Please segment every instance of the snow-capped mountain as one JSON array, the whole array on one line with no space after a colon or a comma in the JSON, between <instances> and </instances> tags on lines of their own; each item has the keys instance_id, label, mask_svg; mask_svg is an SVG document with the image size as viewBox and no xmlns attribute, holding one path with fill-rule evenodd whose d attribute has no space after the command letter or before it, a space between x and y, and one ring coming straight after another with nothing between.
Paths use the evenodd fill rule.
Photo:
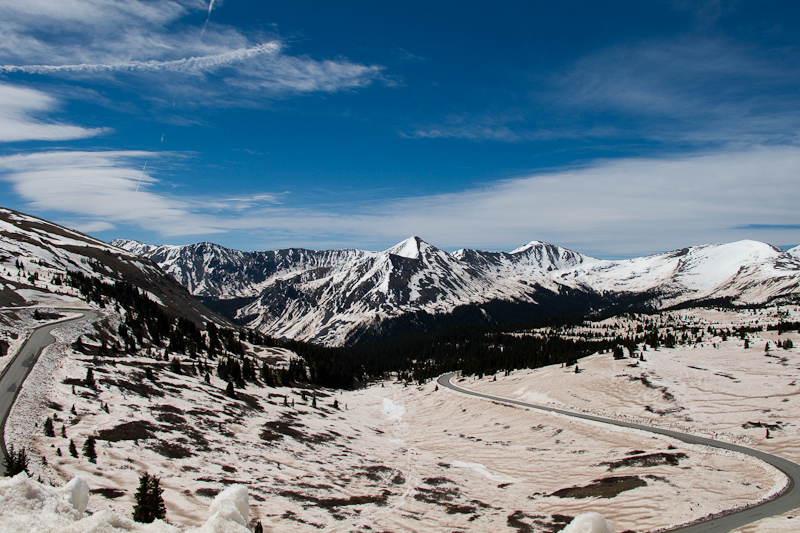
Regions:
<instances>
[{"instance_id":1,"label":"snow-capped mountain","mask_svg":"<svg viewBox=\"0 0 800 533\"><path fill-rule=\"evenodd\" d=\"M48 301L69 306L71 300L79 304L78 291L65 283L66 272L75 272L111 284L122 280L147 293L151 300L158 302L174 315L186 317L198 322L221 320L188 294L185 288L163 273L154 263L138 254L129 252L75 231L44 220L8 209L0 208L0 305L19 305L27 303Z\"/></svg>"},{"instance_id":2,"label":"snow-capped mountain","mask_svg":"<svg viewBox=\"0 0 800 533\"><path fill-rule=\"evenodd\" d=\"M466 321L500 322L569 313L582 314L631 304L654 309L690 302L723 299L739 304L756 304L800 294L800 249L784 251L764 243L752 241L698 246L650 256L618 261L600 260L551 244L534 241L509 253L463 249L449 254L414 236L382 252L290 249L265 252L241 252L206 243L186 246L150 246L134 241L115 240L113 244L152 259L197 296L218 299L244 298L234 302L236 319L271 335L339 345L413 329L424 329L434 323L452 325Z\"/></svg>"}]
</instances>

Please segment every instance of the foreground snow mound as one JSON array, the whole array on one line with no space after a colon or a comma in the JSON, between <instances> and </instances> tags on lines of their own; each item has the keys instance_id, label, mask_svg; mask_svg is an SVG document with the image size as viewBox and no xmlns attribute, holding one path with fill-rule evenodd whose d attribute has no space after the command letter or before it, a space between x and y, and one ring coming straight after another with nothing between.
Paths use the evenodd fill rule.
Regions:
<instances>
[{"instance_id":1,"label":"foreground snow mound","mask_svg":"<svg viewBox=\"0 0 800 533\"><path fill-rule=\"evenodd\" d=\"M118 514L108 511L101 511L89 516L83 515L88 503L89 489L86 480L78 476L61 488L53 488L31 480L24 472L13 477L0 479L0 522L3 533L25 533L33 531L43 533L108 533L126 531L133 531L145 533L181 533L180 529L159 520L149 524L140 524ZM243 486L231 486L217 496L210 509L212 516L202 527L187 530L196 533L248 533L249 508L247 489Z\"/></svg>"},{"instance_id":2,"label":"foreground snow mound","mask_svg":"<svg viewBox=\"0 0 800 533\"><path fill-rule=\"evenodd\" d=\"M566 528L562 530L562 533L616 533L611 525L599 514L595 512L588 512L577 516Z\"/></svg>"},{"instance_id":3,"label":"foreground snow mound","mask_svg":"<svg viewBox=\"0 0 800 533\"><path fill-rule=\"evenodd\" d=\"M212 516L203 527L196 531L196 533L247 533L251 531L246 527L249 520L249 512L248 493L246 487L240 485L229 487L217 495L210 508Z\"/></svg>"}]
</instances>

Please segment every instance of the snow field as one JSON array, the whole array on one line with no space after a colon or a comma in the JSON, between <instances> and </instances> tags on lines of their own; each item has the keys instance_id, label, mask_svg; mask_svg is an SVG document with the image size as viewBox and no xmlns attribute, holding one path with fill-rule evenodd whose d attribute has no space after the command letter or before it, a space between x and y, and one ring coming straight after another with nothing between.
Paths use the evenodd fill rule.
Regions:
<instances>
[{"instance_id":1,"label":"snow field","mask_svg":"<svg viewBox=\"0 0 800 533\"><path fill-rule=\"evenodd\" d=\"M465 397L430 383L420 387L391 382L361 390L341 392L248 386L238 401L224 397L225 383L213 376L209 384L197 376L170 373L166 362L144 357L91 358L64 348L80 334L88 345L95 326L82 324L55 331L61 344L45 350L41 372L27 383L10 419L15 445L28 448L35 476L60 485L80 474L92 489L88 508L97 515L130 516L139 475L146 471L161 478L169 522L187 528L207 524L211 500L231 487L246 485L249 493L249 524L261 519L266 531L392 531L447 532L455 530L495 532L527 527L543 531L556 530L586 512L598 512L617 530L650 531L758 500L779 489L784 479L761 463L651 435ZM608 353L581 360L581 374L558 366L463 382L465 386L501 395L707 431L757 443L765 429L740 427L748 421L784 424L762 444L790 457L796 453L796 420L782 394L795 390L783 373L796 371L791 349L783 365L779 357L764 357L761 344L746 351L731 341L714 340L703 347L650 350L636 368L632 359L616 361ZM98 463L92 464L79 452L89 434L115 438L97 438ZM44 418L57 413L56 437L45 437L41 429ZM754 320L750 317L703 312L703 320ZM91 365L99 388L94 392L79 384ZM220 518L232 517L236 503L211 510ZM775 397L763 394L765 384L780 379L780 386L773 383ZM80 455L73 459L66 449L72 438ZM252 350L262 357L281 356L271 350ZM145 378L143 368L154 368L155 383ZM652 456L652 464L636 464L637 457ZM318 409L309 405L316 392ZM619 477L618 483L597 483ZM225 522L242 525L235 517Z\"/></svg>"},{"instance_id":2,"label":"snow field","mask_svg":"<svg viewBox=\"0 0 800 533\"><path fill-rule=\"evenodd\" d=\"M487 377L481 380L466 380L467 387L491 394L661 427L666 427L750 446L798 462L800 458L800 412L795 404L800 398L800 352L795 348L788 350L776 347L776 341L790 339L797 347L800 337L797 332L760 331L750 335L750 348L746 349L741 338L730 336L727 340L707 335L701 344L644 351L645 361L630 359L614 360L611 353L594 355L579 362L582 373L576 374L573 368L550 367L516 371L507 376ZM725 493L733 497L741 495L740 489L747 489L756 500L778 490L786 483L782 475L752 458L729 454L731 458L741 462L741 467L725 466L728 473L706 484L708 492L699 503L707 511L714 499L726 505ZM678 313L686 320L699 320L707 326L722 327L775 323L780 315L785 321L798 321L798 309L785 306L779 310L745 311L691 310ZM749 526L741 531L796 531L800 526L789 514L767 520L763 526ZM699 461L691 469L700 471L715 467L714 451L693 451ZM768 340L772 347L768 354L763 349ZM696 511L697 506L690 503L690 511Z\"/></svg>"}]
</instances>

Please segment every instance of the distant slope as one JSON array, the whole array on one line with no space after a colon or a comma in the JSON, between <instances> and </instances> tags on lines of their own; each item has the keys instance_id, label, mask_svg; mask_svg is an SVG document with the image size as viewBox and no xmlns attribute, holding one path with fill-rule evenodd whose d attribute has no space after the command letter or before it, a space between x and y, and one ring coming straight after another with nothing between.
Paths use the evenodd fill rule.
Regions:
<instances>
[{"instance_id":1,"label":"distant slope","mask_svg":"<svg viewBox=\"0 0 800 533\"><path fill-rule=\"evenodd\" d=\"M240 298L230 302L238 320L271 335L341 345L398 334L470 323L502 323L569 314L584 314L628 306L655 309L694 302L723 299L739 305L758 304L800 294L800 253L796 250L784 251L764 243L752 241L696 246L667 253L619 261L599 260L555 245L534 241L509 253L463 249L449 254L414 236L382 252L347 250L320 251L292 249L263 252L241 252L206 243L187 246L149 246L133 241L116 240L113 244L152 259L197 296L219 299Z\"/></svg>"}]
</instances>

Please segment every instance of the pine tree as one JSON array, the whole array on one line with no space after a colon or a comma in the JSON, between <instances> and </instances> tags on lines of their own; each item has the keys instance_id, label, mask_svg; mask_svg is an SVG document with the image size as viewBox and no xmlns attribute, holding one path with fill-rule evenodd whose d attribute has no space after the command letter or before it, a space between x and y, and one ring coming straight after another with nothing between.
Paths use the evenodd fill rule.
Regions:
<instances>
[{"instance_id":1,"label":"pine tree","mask_svg":"<svg viewBox=\"0 0 800 533\"><path fill-rule=\"evenodd\" d=\"M7 476L11 477L22 472L27 472L28 462L27 454L24 448L16 452L11 445L8 451L8 455L4 460L4 464Z\"/></svg>"},{"instance_id":2,"label":"pine tree","mask_svg":"<svg viewBox=\"0 0 800 533\"><path fill-rule=\"evenodd\" d=\"M73 441L70 438L69 451L71 456L75 458L79 457L78 456L77 449Z\"/></svg>"},{"instance_id":3,"label":"pine tree","mask_svg":"<svg viewBox=\"0 0 800 533\"><path fill-rule=\"evenodd\" d=\"M44 435L48 437L55 437L55 433L52 419L49 417L45 420L44 427Z\"/></svg>"},{"instance_id":4,"label":"pine tree","mask_svg":"<svg viewBox=\"0 0 800 533\"><path fill-rule=\"evenodd\" d=\"M258 521L253 531L253 533L263 533L263 527L260 521Z\"/></svg>"},{"instance_id":5,"label":"pine tree","mask_svg":"<svg viewBox=\"0 0 800 533\"><path fill-rule=\"evenodd\" d=\"M234 390L234 386L232 381L229 381L226 390L226 395L231 398L236 398L236 395Z\"/></svg>"},{"instance_id":6,"label":"pine tree","mask_svg":"<svg viewBox=\"0 0 800 533\"><path fill-rule=\"evenodd\" d=\"M135 495L135 503L133 510L132 519L137 522L146 523L152 522L155 519L150 515L148 505L150 481L150 474L146 472L139 478L139 486Z\"/></svg>"},{"instance_id":7,"label":"pine tree","mask_svg":"<svg viewBox=\"0 0 800 533\"><path fill-rule=\"evenodd\" d=\"M155 477L151 477L151 482L149 498L152 510L155 518L162 519L166 517L166 509L163 497L163 488L160 487L160 479Z\"/></svg>"},{"instance_id":8,"label":"pine tree","mask_svg":"<svg viewBox=\"0 0 800 533\"><path fill-rule=\"evenodd\" d=\"M85 383L88 388L95 389L96 387L96 383L94 379L93 372L91 368L89 368L88 367L86 376Z\"/></svg>"},{"instance_id":9,"label":"pine tree","mask_svg":"<svg viewBox=\"0 0 800 533\"><path fill-rule=\"evenodd\" d=\"M89 437L84 444L83 449L83 454L88 458L91 463L96 463L97 456L95 447L96 441L95 436L89 436Z\"/></svg>"},{"instance_id":10,"label":"pine tree","mask_svg":"<svg viewBox=\"0 0 800 533\"><path fill-rule=\"evenodd\" d=\"M166 515L166 510L162 494L163 490L160 486L160 480L146 472L140 478L139 486L135 498L135 503L132 517L134 521L142 523L150 523L157 519L163 519Z\"/></svg>"}]
</instances>

